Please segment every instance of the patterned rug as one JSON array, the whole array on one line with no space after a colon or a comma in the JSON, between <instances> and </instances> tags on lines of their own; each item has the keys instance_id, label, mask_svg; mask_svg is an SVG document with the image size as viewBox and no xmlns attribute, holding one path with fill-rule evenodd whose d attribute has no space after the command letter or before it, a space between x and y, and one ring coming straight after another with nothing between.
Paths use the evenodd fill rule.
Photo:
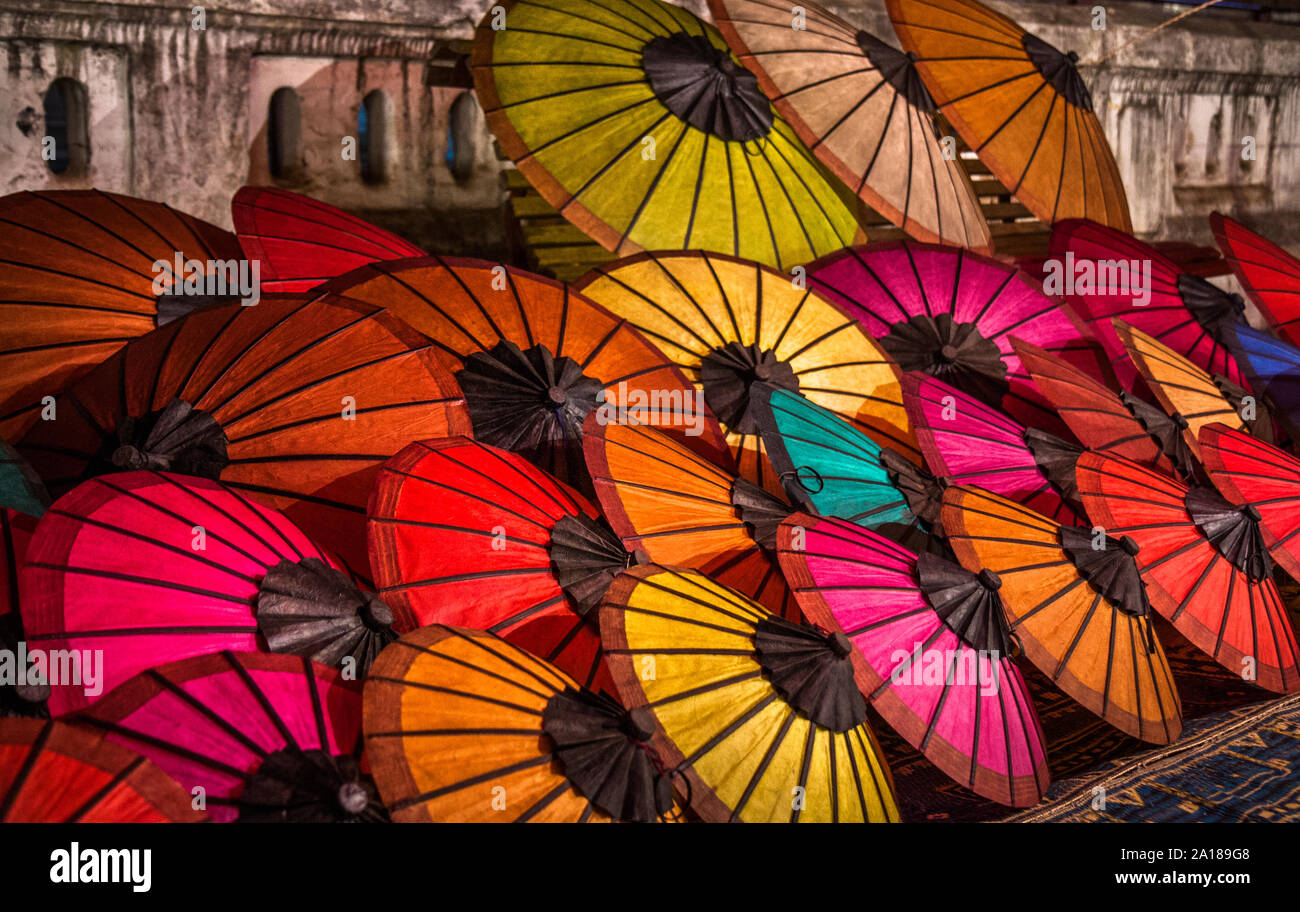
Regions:
<instances>
[{"instance_id":1,"label":"patterned rug","mask_svg":"<svg viewBox=\"0 0 1300 912\"><path fill-rule=\"evenodd\" d=\"M1046 737L1053 782L1043 803L1024 814L983 799L950 780L877 717L871 720L893 771L900 810L904 821L1093 820L1292 819L1300 799L1300 705L1294 697L1281 699L1231 675L1180 637L1172 628L1157 621L1157 634L1166 650L1182 700L1185 730L1177 743L1160 749L1128 737L1073 701L1027 663L1021 663ZM1105 814L1091 811L1092 785L1112 776ZM1189 797L1173 800L1181 787ZM1147 776L1153 777L1149 788L1141 784Z\"/></svg>"}]
</instances>

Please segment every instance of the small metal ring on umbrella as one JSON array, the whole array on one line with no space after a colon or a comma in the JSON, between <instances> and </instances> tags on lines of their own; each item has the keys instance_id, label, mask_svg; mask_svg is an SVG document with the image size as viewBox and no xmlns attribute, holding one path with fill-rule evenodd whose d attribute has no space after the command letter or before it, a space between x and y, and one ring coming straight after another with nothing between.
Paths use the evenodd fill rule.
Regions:
<instances>
[{"instance_id":1,"label":"small metal ring on umbrella","mask_svg":"<svg viewBox=\"0 0 1300 912\"><path fill-rule=\"evenodd\" d=\"M1024 655L1024 650L1023 643L1018 634L1014 632L1009 632L1008 638L1011 645L1011 649L1009 656L1014 659Z\"/></svg>"},{"instance_id":2,"label":"small metal ring on umbrella","mask_svg":"<svg viewBox=\"0 0 1300 912\"><path fill-rule=\"evenodd\" d=\"M792 471L784 473L779 476L782 481L788 477L792 477L797 484L806 491L813 494L819 493L824 490L825 484L824 480L820 474L813 467L805 465L797 467ZM816 489L809 487L800 474L804 472L811 473L812 478L816 481L817 485Z\"/></svg>"}]
</instances>

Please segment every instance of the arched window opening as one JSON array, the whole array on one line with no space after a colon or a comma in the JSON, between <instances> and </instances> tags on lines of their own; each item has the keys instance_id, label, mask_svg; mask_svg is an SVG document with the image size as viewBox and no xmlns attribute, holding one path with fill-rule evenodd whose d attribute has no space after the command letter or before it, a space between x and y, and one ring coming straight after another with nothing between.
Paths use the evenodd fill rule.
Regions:
<instances>
[{"instance_id":1,"label":"arched window opening","mask_svg":"<svg viewBox=\"0 0 1300 912\"><path fill-rule=\"evenodd\" d=\"M52 82L44 97L44 118L46 142L53 141L53 156L46 159L47 166L52 173L68 177L81 176L88 172L90 155L88 117L88 95L85 86L78 81L67 77L60 77Z\"/></svg>"},{"instance_id":2,"label":"arched window opening","mask_svg":"<svg viewBox=\"0 0 1300 912\"><path fill-rule=\"evenodd\" d=\"M267 124L267 147L269 172L273 178L282 179L291 175L299 167L301 143L301 103L297 92L293 88L283 87L273 93L269 102Z\"/></svg>"},{"instance_id":3,"label":"arched window opening","mask_svg":"<svg viewBox=\"0 0 1300 912\"><path fill-rule=\"evenodd\" d=\"M382 90L375 90L365 95L358 114L358 155L360 162L362 179L369 184L383 182L388 176L388 153L390 137L390 119L388 99Z\"/></svg>"},{"instance_id":4,"label":"arched window opening","mask_svg":"<svg viewBox=\"0 0 1300 912\"><path fill-rule=\"evenodd\" d=\"M457 96L449 109L445 162L455 180L464 182L471 177L477 155L478 124L479 116L477 101L472 92L466 91Z\"/></svg>"}]
</instances>

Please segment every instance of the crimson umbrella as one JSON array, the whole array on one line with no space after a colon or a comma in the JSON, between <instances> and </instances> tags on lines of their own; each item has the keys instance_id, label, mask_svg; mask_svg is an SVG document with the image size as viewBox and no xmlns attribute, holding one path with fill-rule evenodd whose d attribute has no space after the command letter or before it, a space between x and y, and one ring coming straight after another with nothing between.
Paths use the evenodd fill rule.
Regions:
<instances>
[{"instance_id":1,"label":"crimson umbrella","mask_svg":"<svg viewBox=\"0 0 1300 912\"><path fill-rule=\"evenodd\" d=\"M160 663L225 650L256 650L265 642L275 649L312 655L341 667L349 656L351 671L363 673L368 661L389 638L387 608L361 594L336 559L316 545L283 516L212 480L152 472L130 472L92 479L58 500L37 526L20 579L22 618L28 642L45 650L75 650L93 665L82 668L81 682L51 682L50 708L57 716L84 707L132 675ZM102 672L90 687L83 679Z\"/></svg>"},{"instance_id":2,"label":"crimson umbrella","mask_svg":"<svg viewBox=\"0 0 1300 912\"><path fill-rule=\"evenodd\" d=\"M808 284L859 321L904 372L915 371L930 374L1029 425L1064 431L1058 416L1032 384L1011 341L1012 334L1064 358L1098 379L1104 376L1095 344L1066 313L1022 272L1000 261L952 247L901 241L849 248L827 256L808 266Z\"/></svg>"},{"instance_id":3,"label":"crimson umbrella","mask_svg":"<svg viewBox=\"0 0 1300 912\"><path fill-rule=\"evenodd\" d=\"M851 655L857 686L892 727L955 781L992 800L1020 808L1039 802L1049 781L1044 737L1025 683L1013 659L1021 650L1010 630L998 592L1002 580L990 570L973 573L939 556L915 553L853 523L796 514L784 521L778 534L780 561L806 619L826 630L846 635L854 645Z\"/></svg>"},{"instance_id":4,"label":"crimson umbrella","mask_svg":"<svg viewBox=\"0 0 1300 912\"><path fill-rule=\"evenodd\" d=\"M127 748L106 741L102 734L76 726L48 720L0 719L0 823L135 823L200 822L208 819L203 812L193 809L191 795L152 762Z\"/></svg>"},{"instance_id":5,"label":"crimson umbrella","mask_svg":"<svg viewBox=\"0 0 1300 912\"><path fill-rule=\"evenodd\" d=\"M393 609L397 630L407 631L433 623L484 629L551 662L589 688L607 690L612 686L602 660L594 612L610 580L632 560L591 502L518 455L461 436L412 443L383 465L368 510L369 547L378 590Z\"/></svg>"},{"instance_id":6,"label":"crimson umbrella","mask_svg":"<svg viewBox=\"0 0 1300 912\"><path fill-rule=\"evenodd\" d=\"M1066 525L1082 525L1073 478L1074 461L1081 451L1079 447L1038 428L1028 428L957 389L924 374L910 373L903 377L904 401L932 473L951 484L976 485L1013 499Z\"/></svg>"},{"instance_id":7,"label":"crimson umbrella","mask_svg":"<svg viewBox=\"0 0 1300 912\"><path fill-rule=\"evenodd\" d=\"M330 279L370 262L426 255L424 251L399 237L332 206L303 195L270 187L244 186L236 193L231 204L232 216L239 244L248 258L259 261L262 290L269 292L305 292Z\"/></svg>"},{"instance_id":8,"label":"crimson umbrella","mask_svg":"<svg viewBox=\"0 0 1300 912\"><path fill-rule=\"evenodd\" d=\"M1077 218L1056 223L1051 237L1051 254L1060 268L1044 282L1045 292L1059 295L1083 319L1107 353L1122 384L1131 390L1137 372L1111 322L1117 316L1212 374L1221 374L1237 385L1245 385L1244 376L1222 342L1224 329L1239 321L1243 306L1239 297L1225 292L1201 277L1186 271L1158 250L1120 230Z\"/></svg>"},{"instance_id":9,"label":"crimson umbrella","mask_svg":"<svg viewBox=\"0 0 1300 912\"><path fill-rule=\"evenodd\" d=\"M1293 345L1300 345L1300 260L1276 244L1239 223L1216 212L1211 215L1210 223L1220 249L1245 291L1279 335Z\"/></svg>"},{"instance_id":10,"label":"crimson umbrella","mask_svg":"<svg viewBox=\"0 0 1300 912\"><path fill-rule=\"evenodd\" d=\"M1253 505L1234 506L1214 489L1184 484L1120 457L1089 453L1080 458L1076 472L1080 492L1090 517L1112 537L1129 536L1141 550L1135 555L1153 607L1189 641L1233 673L1268 690L1289 693L1300 689L1300 650L1272 574L1274 568L1260 528L1261 513Z\"/></svg>"},{"instance_id":11,"label":"crimson umbrella","mask_svg":"<svg viewBox=\"0 0 1300 912\"><path fill-rule=\"evenodd\" d=\"M334 670L301 657L228 651L159 666L134 676L76 719L103 732L107 740L142 753L205 804L209 814L217 822L380 822L388 817L363 766L360 686Z\"/></svg>"},{"instance_id":12,"label":"crimson umbrella","mask_svg":"<svg viewBox=\"0 0 1300 912\"><path fill-rule=\"evenodd\" d=\"M465 404L455 380L440 366L426 339L397 318L377 308L354 302L321 299L309 303L263 302L253 307L230 305L204 309L135 340L56 399L57 420L39 422L17 445L59 496L85 478L123 469L149 468L217 479L282 511L323 546L342 557L357 576L368 576L364 540L364 508L380 464L411 440L471 431Z\"/></svg>"}]
</instances>

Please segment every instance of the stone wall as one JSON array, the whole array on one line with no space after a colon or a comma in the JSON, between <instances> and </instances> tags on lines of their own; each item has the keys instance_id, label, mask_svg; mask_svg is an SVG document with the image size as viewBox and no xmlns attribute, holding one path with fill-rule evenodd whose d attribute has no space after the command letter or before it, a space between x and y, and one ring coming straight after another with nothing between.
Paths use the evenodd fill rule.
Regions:
<instances>
[{"instance_id":1,"label":"stone wall","mask_svg":"<svg viewBox=\"0 0 1300 912\"><path fill-rule=\"evenodd\" d=\"M384 0L348 4L311 0L231 0L206 11L206 29L192 29L191 1L164 7L140 0L111 3L42 0L38 9L17 0L0 0L0 190L94 186L162 200L228 226L230 195L244 183L267 183L266 108L275 89L291 85L301 98L303 133L300 167L278 182L371 218L439 252L493 254L503 245L497 161L480 114L474 124L474 167L466 179L455 180L445 162L448 111L461 90L426 86L424 69L438 39L469 37L488 0ZM1127 186L1137 231L1149 237L1209 241L1205 216L1217 207L1290 244L1300 243L1300 28L1202 13L1086 73ZM1110 5L1106 31L1092 30L1092 4L993 1L993 5L1063 49L1076 49L1085 61L1119 46L1172 15L1169 7L1129 3ZM87 86L92 153L87 174L55 177L40 158L42 98L51 80L70 76ZM392 110L390 174L379 185L362 181L358 163L339 154L343 137L355 134L358 109L368 92L383 90ZM889 42L895 41L880 0L835 0L827 5ZM1243 138L1255 138L1256 160L1242 161ZM682 4L703 13L702 0Z\"/></svg>"}]
</instances>

